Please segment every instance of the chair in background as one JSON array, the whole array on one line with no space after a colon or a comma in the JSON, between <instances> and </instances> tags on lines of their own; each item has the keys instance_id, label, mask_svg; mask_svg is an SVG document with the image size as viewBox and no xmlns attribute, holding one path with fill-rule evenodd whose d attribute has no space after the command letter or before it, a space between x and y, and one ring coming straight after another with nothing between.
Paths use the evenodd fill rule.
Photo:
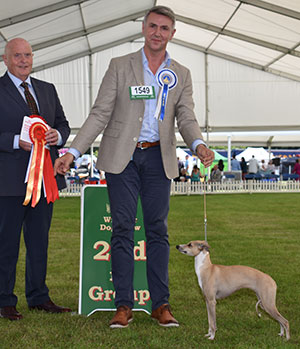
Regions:
<instances>
[{"instance_id":1,"label":"chair in background","mask_svg":"<svg viewBox=\"0 0 300 349\"><path fill-rule=\"evenodd\" d=\"M245 177L246 180L253 180L255 178L255 174L251 173L252 174L246 174Z\"/></svg>"},{"instance_id":2,"label":"chair in background","mask_svg":"<svg viewBox=\"0 0 300 349\"><path fill-rule=\"evenodd\" d=\"M297 180L299 179L299 175L297 174L292 174L284 173L286 174L282 174L282 179L283 181L292 180Z\"/></svg>"},{"instance_id":3,"label":"chair in background","mask_svg":"<svg viewBox=\"0 0 300 349\"><path fill-rule=\"evenodd\" d=\"M235 180L235 175L233 174L226 174L224 175L225 179L223 180L227 181L231 181Z\"/></svg>"}]
</instances>

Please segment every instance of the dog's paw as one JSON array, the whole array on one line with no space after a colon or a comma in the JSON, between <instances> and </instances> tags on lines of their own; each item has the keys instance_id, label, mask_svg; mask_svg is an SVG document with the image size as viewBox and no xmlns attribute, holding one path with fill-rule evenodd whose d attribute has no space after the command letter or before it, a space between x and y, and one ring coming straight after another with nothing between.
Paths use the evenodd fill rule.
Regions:
<instances>
[{"instance_id":1,"label":"dog's paw","mask_svg":"<svg viewBox=\"0 0 300 349\"><path fill-rule=\"evenodd\" d=\"M209 340L214 340L215 335L210 334L212 333L208 333L204 335L206 336L204 337L208 337Z\"/></svg>"}]
</instances>

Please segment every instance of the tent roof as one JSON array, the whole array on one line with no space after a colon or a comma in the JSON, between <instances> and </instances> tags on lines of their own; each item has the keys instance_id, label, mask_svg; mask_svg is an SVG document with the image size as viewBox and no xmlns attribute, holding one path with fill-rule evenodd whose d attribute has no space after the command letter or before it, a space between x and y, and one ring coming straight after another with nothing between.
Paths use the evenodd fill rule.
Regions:
<instances>
[{"instance_id":1,"label":"tent roof","mask_svg":"<svg viewBox=\"0 0 300 349\"><path fill-rule=\"evenodd\" d=\"M179 45L193 49L293 79L300 80L300 2L295 0L188 0L138 0L67 0L63 1L51 0L34 0L23 2L16 0L11 0L1 7L0 22L0 52L2 56L5 44L9 39L20 36L26 38L32 45L35 52L34 70L36 71L65 62L127 42L142 40L140 23L146 10L155 5L163 5L170 6L177 15L177 32L173 42ZM0 70L5 70L2 62Z\"/></svg>"},{"instance_id":2,"label":"tent roof","mask_svg":"<svg viewBox=\"0 0 300 349\"><path fill-rule=\"evenodd\" d=\"M177 18L177 31L169 47L178 59L191 69L194 86L196 113L200 125L204 131L208 131L209 145L225 145L229 136L233 145L287 146L300 145L300 129L298 113L300 106L299 92L300 88L300 1L294 0L136 0L34 0L28 1L10 0L1 7L0 18L0 55L2 56L6 42L15 37L23 37L30 42L35 53L33 71L40 77L54 81L74 132L80 127L89 109L88 89L93 90L94 98L103 74L95 74L96 64L93 73L88 73L90 63L87 58L92 56L101 61L101 69L105 70L111 56L125 54L143 44L141 29L141 22L146 11L154 5L166 5L173 9ZM66 78L66 74L73 75L80 69L73 63L82 60L84 64L82 70L86 75L97 76L91 89L86 80L69 82ZM7 68L0 57L0 76ZM76 85L80 85L82 90L76 91L77 101L73 98ZM280 131L292 131L289 135ZM178 136L178 145L183 144ZM208 67L208 78L204 67ZM62 63L74 64L67 67Z\"/></svg>"}]
</instances>

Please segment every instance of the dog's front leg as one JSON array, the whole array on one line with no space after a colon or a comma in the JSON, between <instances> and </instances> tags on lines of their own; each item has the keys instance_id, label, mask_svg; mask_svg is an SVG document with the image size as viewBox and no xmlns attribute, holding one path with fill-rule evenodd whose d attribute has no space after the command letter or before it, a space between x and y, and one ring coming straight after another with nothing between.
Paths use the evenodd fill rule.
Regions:
<instances>
[{"instance_id":1,"label":"dog's front leg","mask_svg":"<svg viewBox=\"0 0 300 349\"><path fill-rule=\"evenodd\" d=\"M206 303L208 319L209 328L208 332L205 336L206 338L207 336L209 340L214 340L215 336L216 328L216 300L214 299L207 299L206 297Z\"/></svg>"}]
</instances>

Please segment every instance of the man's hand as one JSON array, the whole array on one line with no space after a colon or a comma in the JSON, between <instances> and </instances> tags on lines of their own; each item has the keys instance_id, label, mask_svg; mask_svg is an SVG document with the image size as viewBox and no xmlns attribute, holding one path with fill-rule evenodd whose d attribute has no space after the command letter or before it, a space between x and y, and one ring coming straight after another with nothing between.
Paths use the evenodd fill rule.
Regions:
<instances>
[{"instance_id":1,"label":"man's hand","mask_svg":"<svg viewBox=\"0 0 300 349\"><path fill-rule=\"evenodd\" d=\"M51 128L47 131L46 131L45 135L45 139L48 145L53 146L57 145L58 139L58 134L56 130L52 128Z\"/></svg>"},{"instance_id":2,"label":"man's hand","mask_svg":"<svg viewBox=\"0 0 300 349\"><path fill-rule=\"evenodd\" d=\"M57 158L54 164L54 176L58 175L56 174L58 173L62 175L65 175L68 170L69 170L70 166L74 159L74 156L70 153L67 152L66 154L59 158Z\"/></svg>"},{"instance_id":3,"label":"man's hand","mask_svg":"<svg viewBox=\"0 0 300 349\"><path fill-rule=\"evenodd\" d=\"M31 151L32 145L32 143L27 142L20 139L19 142L19 147L26 151Z\"/></svg>"},{"instance_id":4,"label":"man's hand","mask_svg":"<svg viewBox=\"0 0 300 349\"><path fill-rule=\"evenodd\" d=\"M212 163L215 157L214 154L214 152L208 148L203 144L201 144L197 146L196 151L197 155L205 167L209 167Z\"/></svg>"}]
</instances>

